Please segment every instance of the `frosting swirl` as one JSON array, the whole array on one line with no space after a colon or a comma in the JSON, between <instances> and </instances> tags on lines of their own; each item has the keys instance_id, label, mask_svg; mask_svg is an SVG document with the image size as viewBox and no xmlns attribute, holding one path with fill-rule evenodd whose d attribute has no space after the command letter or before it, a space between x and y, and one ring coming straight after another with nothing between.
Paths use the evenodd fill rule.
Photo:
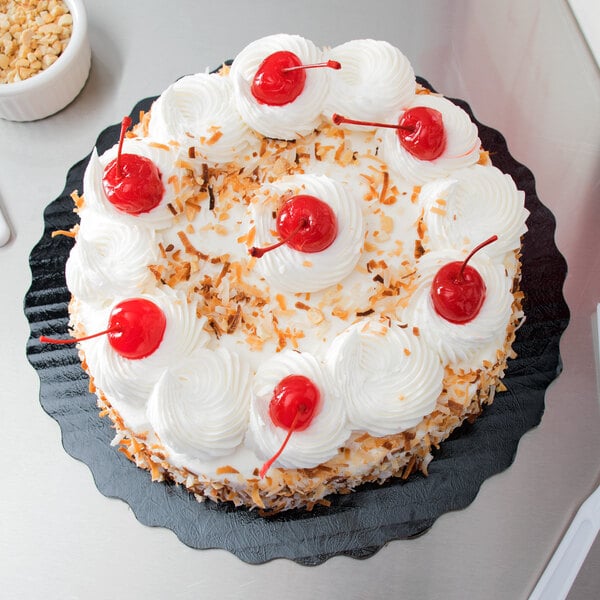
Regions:
<instances>
[{"instance_id":1,"label":"frosting swirl","mask_svg":"<svg viewBox=\"0 0 600 600\"><path fill-rule=\"evenodd\" d=\"M493 364L497 362L496 349L503 347L512 310L513 297L511 291L512 281L506 276L504 266L492 262L489 257L482 252L473 256L468 263L480 273L487 289L485 299L479 314L472 321L462 324L455 324L438 315L434 308L430 293L433 279L440 268L449 262L465 260L467 253L452 250L426 252L418 262L419 278L416 290L403 314L403 319L412 325L418 327L423 340L438 353L444 364L453 364L459 367L477 369L482 367L484 360Z\"/></svg>"},{"instance_id":2,"label":"frosting swirl","mask_svg":"<svg viewBox=\"0 0 600 600\"><path fill-rule=\"evenodd\" d=\"M307 429L293 433L284 451L274 465L286 468L310 468L322 463L333 457L349 436L350 430L347 424L343 403L334 385L329 372L313 355L286 350L265 361L259 368L254 379L247 443L253 446L258 456L266 460L275 454L283 442L288 432L284 429L274 425L269 415L269 406L275 386L284 378L291 374L299 374L309 378L319 389L321 397L321 405Z\"/></svg>"},{"instance_id":3,"label":"frosting swirl","mask_svg":"<svg viewBox=\"0 0 600 600\"><path fill-rule=\"evenodd\" d=\"M159 254L155 235L152 231L145 228L127 226L121 222L111 220L102 216L96 216L92 219L84 218L85 208L80 212L81 222L77 236L77 242L70 252L65 271L67 286L75 296L82 301L98 307L103 306L111 302L114 297L131 297L151 290L157 282L147 266L158 260Z\"/></svg>"},{"instance_id":4,"label":"frosting swirl","mask_svg":"<svg viewBox=\"0 0 600 600\"><path fill-rule=\"evenodd\" d=\"M150 122L148 126L150 136L166 143L176 141L185 151L184 156L188 156L187 150L191 145L195 148L197 160L213 163L224 163L234 161L252 153L260 144L259 138L242 120L235 106L231 80L218 74L199 73L181 78L164 91L152 106Z\"/></svg>"},{"instance_id":5,"label":"frosting swirl","mask_svg":"<svg viewBox=\"0 0 600 600\"><path fill-rule=\"evenodd\" d=\"M339 61L342 66L341 70L330 78L330 87L324 110L325 115L329 117L335 112L353 119L366 120L377 120L394 119L413 101L416 85L414 72L409 61L398 49L387 42L368 39L361 39L347 42L334 48L327 53L327 57Z\"/></svg>"},{"instance_id":6,"label":"frosting swirl","mask_svg":"<svg viewBox=\"0 0 600 600\"><path fill-rule=\"evenodd\" d=\"M363 243L363 217L359 201L340 183L324 175L296 175L281 179L269 186L270 193L265 200L253 205L256 230L256 244L260 246L273 243L273 233L274 227L273 212L277 211L281 196L290 192L294 194L303 193L313 195L329 205L337 218L337 237L329 247L320 252L306 253L296 250L285 244L264 255L257 263L257 267L270 284L281 290L291 292L314 292L341 282L354 268L360 256Z\"/></svg>"},{"instance_id":7,"label":"frosting swirl","mask_svg":"<svg viewBox=\"0 0 600 600\"><path fill-rule=\"evenodd\" d=\"M297 55L303 64L314 64L322 61L322 52L310 41L297 35L277 34L259 39L246 46L233 61L230 73L237 107L244 121L255 130L266 137L282 139L293 139L311 133L318 125L328 91L329 83L330 69L306 69L306 80L303 92L291 103L281 106L272 106L259 103L252 94L251 87L255 75L263 60L273 53L280 51L290 51Z\"/></svg>"},{"instance_id":8,"label":"frosting swirl","mask_svg":"<svg viewBox=\"0 0 600 600\"><path fill-rule=\"evenodd\" d=\"M233 452L242 442L245 434L249 415L250 375L247 365L241 362L238 355L221 348L215 351L200 349L179 363L166 369L155 386L149 400L147 411L149 421L163 443L177 452L186 454L192 458L207 459L224 456Z\"/></svg>"},{"instance_id":9,"label":"frosting swirl","mask_svg":"<svg viewBox=\"0 0 600 600\"><path fill-rule=\"evenodd\" d=\"M421 183L448 176L452 171L475 164L479 160L480 144L477 127L464 110L444 97L433 94L417 94L407 108L420 107L427 107L437 110L441 113L446 135L446 145L442 155L431 161L421 160L409 153L400 143L395 129L386 129L381 132L384 140L383 149L384 158L392 171L401 177Z\"/></svg>"},{"instance_id":10,"label":"frosting swirl","mask_svg":"<svg viewBox=\"0 0 600 600\"><path fill-rule=\"evenodd\" d=\"M423 219L428 229L427 247L433 250L442 250L449 247L459 250L466 250L496 233L501 231L498 241L484 248L480 251L492 257L503 257L505 253L513 251L520 247L521 236L528 230L525 224L528 212L524 207L524 192L517 190L514 180L495 167L478 165L453 172L451 178L428 183L422 189L418 199L424 208ZM478 239L473 238L475 231Z\"/></svg>"},{"instance_id":11,"label":"frosting swirl","mask_svg":"<svg viewBox=\"0 0 600 600\"><path fill-rule=\"evenodd\" d=\"M416 425L422 418L433 410L442 388L443 369L438 355L426 345L410 326L371 318L358 321L337 337L331 345L326 362L332 371L335 383L345 398L349 421L353 429L364 431L376 436L398 433Z\"/></svg>"}]
</instances>

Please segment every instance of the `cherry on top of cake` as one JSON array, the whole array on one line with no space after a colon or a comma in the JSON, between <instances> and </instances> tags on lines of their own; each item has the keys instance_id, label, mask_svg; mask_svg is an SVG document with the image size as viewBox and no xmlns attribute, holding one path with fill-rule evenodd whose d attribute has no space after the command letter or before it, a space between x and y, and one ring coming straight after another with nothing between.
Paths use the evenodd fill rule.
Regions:
<instances>
[{"instance_id":1,"label":"cherry on top of cake","mask_svg":"<svg viewBox=\"0 0 600 600\"><path fill-rule=\"evenodd\" d=\"M260 470L260 478L264 477L271 466L283 452L294 432L307 429L318 412L321 398L319 389L310 379L303 375L293 374L282 379L273 390L273 395L269 404L269 415L274 425L288 431L283 443L276 453L267 461L263 465Z\"/></svg>"},{"instance_id":2,"label":"cherry on top of cake","mask_svg":"<svg viewBox=\"0 0 600 600\"><path fill-rule=\"evenodd\" d=\"M268 252L286 244L295 250L308 253L315 253L323 251L333 243L337 235L337 220L334 212L327 203L314 196L306 194L300 194L289 197L282 205L277 214L276 223L277 231L282 239L273 245L263 248L252 247L248 250L251 256L259 258Z\"/></svg>"},{"instance_id":3,"label":"cherry on top of cake","mask_svg":"<svg viewBox=\"0 0 600 600\"><path fill-rule=\"evenodd\" d=\"M289 51L278 51L266 57L259 66L251 84L251 93L259 103L274 106L282 106L293 102L304 90L306 79L306 69L319 68L330 68L336 70L341 69L341 64L333 59L326 62L305 65L297 55Z\"/></svg>"},{"instance_id":4,"label":"cherry on top of cake","mask_svg":"<svg viewBox=\"0 0 600 600\"><path fill-rule=\"evenodd\" d=\"M125 134L132 123L131 117L125 116L122 121L117 157L106 166L102 182L106 197L117 210L128 214L137 215L149 212L160 204L165 192L160 171L151 159L136 154L124 153L122 151Z\"/></svg>"},{"instance_id":5,"label":"cherry on top of cake","mask_svg":"<svg viewBox=\"0 0 600 600\"><path fill-rule=\"evenodd\" d=\"M397 124L373 122L351 119L336 113L332 115L332 121L337 125L345 123L373 127L379 127L396 129L400 145L412 155L421 160L432 161L442 155L446 146L446 135L441 112L435 109L423 106L417 106L404 111Z\"/></svg>"},{"instance_id":6,"label":"cherry on top of cake","mask_svg":"<svg viewBox=\"0 0 600 600\"><path fill-rule=\"evenodd\" d=\"M153 302L144 298L130 298L117 303L110 312L107 329L81 338L56 339L43 336L39 338L41 343L64 344L71 344L91 339L103 335L107 335L109 343L115 352L125 358L132 360L138 360L151 355L158 349L162 341L166 327L166 318L162 309Z\"/></svg>"},{"instance_id":7,"label":"cherry on top of cake","mask_svg":"<svg viewBox=\"0 0 600 600\"><path fill-rule=\"evenodd\" d=\"M499 237L494 235L477 246L471 251L464 261L453 261L441 267L434 277L430 293L435 312L448 321L455 324L464 324L474 320L482 308L486 295L486 286L479 272L468 263L473 256L484 247L496 241Z\"/></svg>"}]
</instances>

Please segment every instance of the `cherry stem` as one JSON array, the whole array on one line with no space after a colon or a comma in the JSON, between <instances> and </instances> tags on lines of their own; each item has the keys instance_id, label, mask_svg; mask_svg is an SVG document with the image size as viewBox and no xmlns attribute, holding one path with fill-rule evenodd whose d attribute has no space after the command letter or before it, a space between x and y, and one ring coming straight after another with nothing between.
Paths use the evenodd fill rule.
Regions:
<instances>
[{"instance_id":1,"label":"cherry stem","mask_svg":"<svg viewBox=\"0 0 600 600\"><path fill-rule=\"evenodd\" d=\"M107 334L121 331L121 327L115 326L106 330L87 336L79 338L75 338L59 339L51 338L44 336L40 336L39 340L41 343L64 344L71 344L91 339Z\"/></svg>"},{"instance_id":2,"label":"cherry stem","mask_svg":"<svg viewBox=\"0 0 600 600\"><path fill-rule=\"evenodd\" d=\"M125 134L127 130L132 124L132 120L129 116L125 116L122 121L119 142L117 158L116 165L117 176L122 178L121 162L121 158L122 150Z\"/></svg>"},{"instance_id":3,"label":"cherry stem","mask_svg":"<svg viewBox=\"0 0 600 600\"><path fill-rule=\"evenodd\" d=\"M337 70L341 69L341 64L337 61L332 60L328 60L327 62L311 64L307 65L299 65L282 68L282 72L286 72L303 69L320 68L329 68Z\"/></svg>"},{"instance_id":4,"label":"cherry stem","mask_svg":"<svg viewBox=\"0 0 600 600\"><path fill-rule=\"evenodd\" d=\"M279 457L282 453L286 446L292 434L295 430L296 423L300 415L300 411L297 411L291 424L288 433L279 449L268 461L264 463L260 470L259 474L261 479L265 477L266 474L272 465Z\"/></svg>"},{"instance_id":5,"label":"cherry stem","mask_svg":"<svg viewBox=\"0 0 600 600\"><path fill-rule=\"evenodd\" d=\"M396 124L373 122L351 119L341 115L334 113L332 116L332 120L334 124L339 125L344 123L382 128L386 128L399 129L412 132L416 129L411 126L404 126Z\"/></svg>"},{"instance_id":6,"label":"cherry stem","mask_svg":"<svg viewBox=\"0 0 600 600\"><path fill-rule=\"evenodd\" d=\"M305 218L301 218L294 230L285 238L278 242L274 244L264 248L260 248L253 246L249 249L249 253L252 257L261 258L265 253L275 249L290 241L291 239L303 229L308 226L308 220Z\"/></svg>"},{"instance_id":7,"label":"cherry stem","mask_svg":"<svg viewBox=\"0 0 600 600\"><path fill-rule=\"evenodd\" d=\"M498 240L498 235L494 235L489 238L474 248L466 258L463 262L459 271L456 278L456 282L462 282L463 274L464 270L467 265L468 261L480 250L486 246Z\"/></svg>"}]
</instances>

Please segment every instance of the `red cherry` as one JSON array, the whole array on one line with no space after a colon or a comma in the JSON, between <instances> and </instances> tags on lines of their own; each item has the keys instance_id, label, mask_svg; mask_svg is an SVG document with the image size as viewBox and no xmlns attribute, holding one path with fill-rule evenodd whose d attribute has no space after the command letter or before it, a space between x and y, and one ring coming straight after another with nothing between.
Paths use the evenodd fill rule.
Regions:
<instances>
[{"instance_id":1,"label":"red cherry","mask_svg":"<svg viewBox=\"0 0 600 600\"><path fill-rule=\"evenodd\" d=\"M444 151L446 144L446 136L441 112L431 108L419 106L406 110L399 120L400 127L397 132L401 144L407 151L418 159L431 161L439 157Z\"/></svg>"},{"instance_id":2,"label":"red cherry","mask_svg":"<svg viewBox=\"0 0 600 600\"><path fill-rule=\"evenodd\" d=\"M289 375L280 381L274 389L273 396L269 405L269 415L273 423L278 427L288 430L288 433L281 446L274 456L264 463L260 471L260 478L264 477L268 470L281 454L286 446L293 432L305 430L309 426L317 412L320 401L320 392L316 385L308 378L302 375Z\"/></svg>"},{"instance_id":3,"label":"red cherry","mask_svg":"<svg viewBox=\"0 0 600 600\"><path fill-rule=\"evenodd\" d=\"M338 125L344 123L374 127L392 128L396 129L400 143L410 154L421 160L434 160L442 154L446 145L446 137L441 113L435 109L427 107L415 107L405 111L400 118L398 124L372 122L350 119L336 113L332 114L332 121Z\"/></svg>"},{"instance_id":4,"label":"red cherry","mask_svg":"<svg viewBox=\"0 0 600 600\"><path fill-rule=\"evenodd\" d=\"M112 331L108 335L109 343L116 352L125 358L134 359L146 358L157 350L163 338L166 327L166 318L163 311L151 301L141 298L127 299L119 303L112 309L109 319L109 327Z\"/></svg>"},{"instance_id":5,"label":"red cherry","mask_svg":"<svg viewBox=\"0 0 600 600\"><path fill-rule=\"evenodd\" d=\"M116 209L127 214L137 215L151 211L160 203L164 194L164 188L159 170L150 159L134 154L122 154L122 149L125 133L132 123L131 118L125 116L122 123L117 157L106 166L102 182L106 196Z\"/></svg>"},{"instance_id":6,"label":"red cherry","mask_svg":"<svg viewBox=\"0 0 600 600\"><path fill-rule=\"evenodd\" d=\"M151 301L141 298L123 300L115 306L110 313L107 330L80 338L56 339L40 336L40 343L70 344L94 338L106 334L110 345L120 356L133 360L145 358L155 352L161 344L166 326L166 318L163 311Z\"/></svg>"},{"instance_id":7,"label":"red cherry","mask_svg":"<svg viewBox=\"0 0 600 600\"><path fill-rule=\"evenodd\" d=\"M260 258L267 252L286 244L295 250L307 253L314 253L322 251L329 247L334 241L337 235L337 219L334 212L328 204L313 196L305 194L300 194L289 198L284 202L277 214L276 225L278 233L282 238L278 243L264 248L251 247L249 252L252 256Z\"/></svg>"},{"instance_id":8,"label":"red cherry","mask_svg":"<svg viewBox=\"0 0 600 600\"><path fill-rule=\"evenodd\" d=\"M473 250L464 261L455 261L447 264L440 268L434 278L430 292L435 311L442 317L448 321L457 324L464 324L473 320L479 313L486 297L486 286L478 271L467 263L474 254L484 247L498 239L495 234Z\"/></svg>"},{"instance_id":9,"label":"red cherry","mask_svg":"<svg viewBox=\"0 0 600 600\"><path fill-rule=\"evenodd\" d=\"M306 79L305 69L326 67L340 70L340 63L332 60L322 63L307 65L303 65L297 55L289 51L278 51L268 56L262 61L254 77L251 87L252 94L259 103L274 106L282 106L293 102L303 91Z\"/></svg>"}]
</instances>

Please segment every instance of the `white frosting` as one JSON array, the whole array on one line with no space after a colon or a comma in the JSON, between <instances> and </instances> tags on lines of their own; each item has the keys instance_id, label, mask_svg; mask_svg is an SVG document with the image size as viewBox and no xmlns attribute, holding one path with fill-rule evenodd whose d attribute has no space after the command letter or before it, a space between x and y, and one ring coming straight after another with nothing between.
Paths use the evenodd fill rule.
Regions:
<instances>
[{"instance_id":1,"label":"white frosting","mask_svg":"<svg viewBox=\"0 0 600 600\"><path fill-rule=\"evenodd\" d=\"M244 123L235 106L231 80L227 77L216 74L199 73L182 78L167 88L153 104L148 128L150 136L165 143L176 141L183 151L183 156L188 158L188 147L194 147L196 151L196 160L212 163L224 163L249 156L261 145L258 136Z\"/></svg>"},{"instance_id":2,"label":"white frosting","mask_svg":"<svg viewBox=\"0 0 600 600\"><path fill-rule=\"evenodd\" d=\"M335 384L346 399L346 408L352 428L378 436L396 433L412 427L433 410L442 388L443 368L438 354L428 347L409 325L370 318L362 320L351 326L332 343L327 359L333 373Z\"/></svg>"},{"instance_id":3,"label":"white frosting","mask_svg":"<svg viewBox=\"0 0 600 600\"><path fill-rule=\"evenodd\" d=\"M442 369L477 369L497 361L496 351L504 346L513 298L511 288L518 265L515 253L526 227L522 193L494 167L475 165L480 149L476 128L463 110L436 95L414 95L414 75L404 56L386 43L360 40L323 52L299 36L275 35L250 44L234 61L230 74L185 77L162 94L151 112L149 138L126 138L123 151L143 155L157 163L166 192L160 206L138 217L120 212L107 200L101 183L105 165L116 156L116 146L99 158L94 150L84 177L84 199L77 242L67 265L67 281L75 297L74 321L88 333L105 330L111 307L126 297L149 297L165 311L168 324L160 348L142 360L127 360L115 353L105 336L81 342L91 375L127 427L163 444L172 464L212 478L221 477L219 468L227 464L248 478L278 451L288 431L273 424L267 411L275 386L289 374L307 375L320 390L321 404L309 428L293 433L276 466L288 468L313 467L332 458L357 430L377 436L392 434L411 427L432 411L441 388ZM312 194L328 204L336 215L339 233L330 247L319 253L301 253L285 245L255 260L248 255L249 245L264 247L279 241L274 215L287 192ZM419 161L402 149L394 131L332 126L320 113L331 109L368 120L396 118L405 107L428 105L441 111L448 138L445 153L434 161ZM438 268L453 260L462 260L475 245L495 233L500 239L475 255L471 263L484 279L488 291L480 314L468 324L448 323L434 311L429 290ZM294 102L278 108L259 104L248 89L262 59L278 50L291 50L306 64L333 58L342 62L342 70L308 69L306 89ZM177 165L191 144L198 150L194 174ZM211 162L210 191L199 189L203 161ZM212 132L215 126L224 134L207 149L198 139ZM259 139L263 153L257 163L244 160ZM310 134L296 145L259 137L290 138ZM183 209L188 198L199 199L192 218ZM169 281L170 274L185 263L187 276ZM417 262L414 242L420 242L426 252ZM237 326L227 330L237 308ZM153 264L159 279L148 272Z\"/></svg>"},{"instance_id":4,"label":"white frosting","mask_svg":"<svg viewBox=\"0 0 600 600\"><path fill-rule=\"evenodd\" d=\"M400 114L412 101L415 93L416 83L414 72L408 59L396 48L387 42L364 39L351 41L338 46L327 53L327 58L339 61L342 67L334 76L330 77L330 87L324 111L325 116L330 117L334 112L356 120L382 121L388 119L396 122Z\"/></svg>"},{"instance_id":5,"label":"white frosting","mask_svg":"<svg viewBox=\"0 0 600 600\"><path fill-rule=\"evenodd\" d=\"M222 348L215 351L200 349L190 356L165 370L155 386L148 403L148 420L166 448L185 454L194 459L207 459L225 456L232 453L241 443L245 435L249 415L250 375L247 364L241 362L238 356Z\"/></svg>"},{"instance_id":6,"label":"white frosting","mask_svg":"<svg viewBox=\"0 0 600 600\"><path fill-rule=\"evenodd\" d=\"M279 240L272 235L275 228L273 213L279 206L281 196L289 192L294 194L303 193L315 196L331 207L337 219L337 236L331 245L321 252L311 253L300 252L285 244L267 253L259 259L257 267L271 285L276 289L291 292L314 292L341 282L354 268L359 258L363 240L362 211L358 200L349 190L339 183L325 176L299 175L293 177L283 178L269 187L271 192L264 201L254 205L256 232L255 244L259 247L267 246Z\"/></svg>"},{"instance_id":7,"label":"white frosting","mask_svg":"<svg viewBox=\"0 0 600 600\"><path fill-rule=\"evenodd\" d=\"M407 323L418 327L423 340L438 353L443 363L467 370L482 368L484 360L493 364L497 361L496 351L503 346L512 309L513 297L511 293L512 281L506 274L504 266L492 262L488 256L482 253L475 254L468 263L478 271L486 286L486 294L484 302L479 313L472 321L462 324L456 324L446 320L436 312L430 294L433 279L441 267L450 262L463 261L466 257L466 252L462 253L454 250L428 252L418 262L419 279L417 287L403 316Z\"/></svg>"},{"instance_id":8,"label":"white frosting","mask_svg":"<svg viewBox=\"0 0 600 600\"><path fill-rule=\"evenodd\" d=\"M236 104L241 116L248 125L261 134L267 137L282 139L293 139L311 133L318 125L327 95L331 68L307 69L304 91L292 102L281 106L262 104L256 100L251 91L252 82L260 65L270 54L280 51L289 51L297 55L302 64L313 64L323 62L323 52L310 41L297 35L276 34L256 40L244 48L233 61L230 74L234 89Z\"/></svg>"},{"instance_id":9,"label":"white frosting","mask_svg":"<svg viewBox=\"0 0 600 600\"><path fill-rule=\"evenodd\" d=\"M289 431L273 424L268 413L275 386L288 375L302 375L309 378L318 388L321 396L320 406L309 427L301 431L293 432L285 449L274 465L286 468L306 468L313 467L333 457L348 438L350 433L345 414L344 403L331 378L329 371L311 354L285 351L265 361L255 374L247 442L256 452L259 457L265 461L275 454L282 444Z\"/></svg>"},{"instance_id":10,"label":"white frosting","mask_svg":"<svg viewBox=\"0 0 600 600\"><path fill-rule=\"evenodd\" d=\"M505 254L520 248L521 237L526 231L525 221L529 213L524 207L524 192L518 190L512 178L494 167L475 165L471 167L453 172L451 178L439 180L426 184L421 190L419 200L424 208L423 218L427 227L428 235L426 245L433 250L442 250L449 247L459 250L468 250L500 231L499 240L483 248L481 252L493 257L503 258Z\"/></svg>"},{"instance_id":11,"label":"white frosting","mask_svg":"<svg viewBox=\"0 0 600 600\"><path fill-rule=\"evenodd\" d=\"M430 161L417 159L400 144L396 129L385 129L382 133L384 138L383 157L388 163L391 170L401 177L417 183L421 183L448 176L455 170L475 164L480 158L480 142L476 125L470 119L469 115L461 108L445 98L434 94L417 94L407 108L424 106L435 109L441 113L446 136L446 144L443 153L436 159Z\"/></svg>"},{"instance_id":12,"label":"white frosting","mask_svg":"<svg viewBox=\"0 0 600 600\"><path fill-rule=\"evenodd\" d=\"M155 234L151 229L129 227L123 223L95 214L91 219L85 218L85 208L80 214L83 218L78 232L77 243L71 251L66 267L66 282L71 293L80 300L98 307L106 306L116 297L126 298L149 292L155 287L157 281L147 266L157 262L159 253Z\"/></svg>"}]
</instances>

